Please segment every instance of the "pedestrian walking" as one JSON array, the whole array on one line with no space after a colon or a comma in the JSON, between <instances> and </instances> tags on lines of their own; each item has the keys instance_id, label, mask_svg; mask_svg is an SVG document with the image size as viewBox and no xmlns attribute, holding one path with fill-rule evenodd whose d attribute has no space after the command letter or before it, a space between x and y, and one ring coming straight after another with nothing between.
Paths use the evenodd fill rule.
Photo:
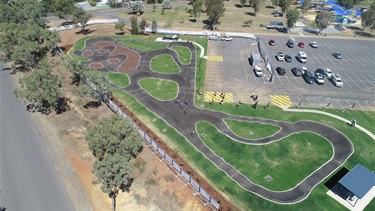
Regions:
<instances>
[{"instance_id":1,"label":"pedestrian walking","mask_svg":"<svg viewBox=\"0 0 375 211\"><path fill-rule=\"evenodd\" d=\"M185 104L188 105L188 101L186 100L185 99Z\"/></svg>"}]
</instances>

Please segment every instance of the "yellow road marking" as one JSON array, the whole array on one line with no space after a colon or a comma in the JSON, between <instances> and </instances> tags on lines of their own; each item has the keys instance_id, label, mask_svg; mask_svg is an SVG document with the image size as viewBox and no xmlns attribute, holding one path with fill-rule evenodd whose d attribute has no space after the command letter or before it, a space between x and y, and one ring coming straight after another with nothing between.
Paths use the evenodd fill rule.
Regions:
<instances>
[{"instance_id":1,"label":"yellow road marking","mask_svg":"<svg viewBox=\"0 0 375 211\"><path fill-rule=\"evenodd\" d=\"M223 57L221 56L207 56L207 60L210 61L216 61L223 62Z\"/></svg>"},{"instance_id":2,"label":"yellow road marking","mask_svg":"<svg viewBox=\"0 0 375 211\"><path fill-rule=\"evenodd\" d=\"M285 95L270 95L271 100L273 105L278 106L282 108L287 108L293 105L292 104L292 103L289 96Z\"/></svg>"},{"instance_id":3,"label":"yellow road marking","mask_svg":"<svg viewBox=\"0 0 375 211\"><path fill-rule=\"evenodd\" d=\"M231 92L227 93L229 92L220 93L222 92L206 92L205 95L205 101L208 102L221 102L223 99L223 102L228 103L233 103L233 94ZM223 97L224 95L224 99Z\"/></svg>"}]
</instances>

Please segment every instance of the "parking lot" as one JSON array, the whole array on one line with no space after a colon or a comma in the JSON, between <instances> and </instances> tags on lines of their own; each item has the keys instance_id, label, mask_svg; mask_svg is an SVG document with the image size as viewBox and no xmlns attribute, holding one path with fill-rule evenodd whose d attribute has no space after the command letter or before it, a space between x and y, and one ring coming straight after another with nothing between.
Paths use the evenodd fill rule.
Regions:
<instances>
[{"instance_id":1,"label":"parking lot","mask_svg":"<svg viewBox=\"0 0 375 211\"><path fill-rule=\"evenodd\" d=\"M282 36L260 35L260 40L274 68L279 66L286 69L286 75L280 76L276 73L273 82L269 81L270 73L266 72L262 78L256 78L248 61L248 59L253 52L257 52L257 46L254 46L254 40L243 38L234 38L232 42L216 41L210 41L209 53L211 48L220 53L223 57L223 62L215 64L221 67L216 70L222 75L220 84L220 89L228 89L233 92L233 97L234 101L240 100L247 103L248 93L259 93L260 96L267 97L262 99L261 103L268 103L265 101L270 101L270 95L286 95L290 97L292 105L311 107L322 107L351 108L371 110L375 110L375 40L369 40L350 39L321 37L310 37L296 36L292 38L295 44L294 48L290 48L285 44L291 37L287 36ZM290 71L292 67L301 67L303 66L313 72L318 68L329 68L335 73L339 73L343 81L344 86L341 88L335 87L330 81L326 79L324 85L311 84L307 84L302 77L295 77ZM277 61L275 57L278 51L291 55L294 60L290 63ZM295 59L299 51L304 51L307 55L307 61L305 65ZM319 46L316 50L308 45L312 41L316 41ZM342 54L342 59L337 59L331 54L338 52ZM275 40L275 46L267 45L270 39ZM297 46L298 42L304 42L305 47L301 48ZM218 89L208 83L206 89Z\"/></svg>"}]
</instances>

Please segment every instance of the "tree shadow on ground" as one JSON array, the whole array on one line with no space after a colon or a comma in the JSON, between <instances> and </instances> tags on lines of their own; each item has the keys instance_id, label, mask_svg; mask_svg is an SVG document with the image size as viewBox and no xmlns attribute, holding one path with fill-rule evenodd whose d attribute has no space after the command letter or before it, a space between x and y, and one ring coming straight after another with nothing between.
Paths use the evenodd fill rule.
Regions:
<instances>
[{"instance_id":1,"label":"tree shadow on ground","mask_svg":"<svg viewBox=\"0 0 375 211\"><path fill-rule=\"evenodd\" d=\"M96 31L97 30L83 29L85 30L81 30L75 33L76 34L80 34L87 35L92 33Z\"/></svg>"},{"instance_id":2,"label":"tree shadow on ground","mask_svg":"<svg viewBox=\"0 0 375 211\"><path fill-rule=\"evenodd\" d=\"M91 101L85 104L84 107L85 109L94 108L98 108L102 105L102 101L101 100L97 100L95 101Z\"/></svg>"},{"instance_id":3,"label":"tree shadow on ground","mask_svg":"<svg viewBox=\"0 0 375 211\"><path fill-rule=\"evenodd\" d=\"M371 38L375 38L375 35L368 32L361 31L357 31L353 33L356 34L354 35L365 37Z\"/></svg>"},{"instance_id":4,"label":"tree shadow on ground","mask_svg":"<svg viewBox=\"0 0 375 211\"><path fill-rule=\"evenodd\" d=\"M56 109L55 108L56 114L61 114L65 112L70 110L70 107L68 103L72 101L68 98L64 97L60 97L58 100L58 105Z\"/></svg>"},{"instance_id":5,"label":"tree shadow on ground","mask_svg":"<svg viewBox=\"0 0 375 211\"><path fill-rule=\"evenodd\" d=\"M257 15L253 12L244 12L245 15L255 16Z\"/></svg>"},{"instance_id":6,"label":"tree shadow on ground","mask_svg":"<svg viewBox=\"0 0 375 211\"><path fill-rule=\"evenodd\" d=\"M347 168L343 167L334 175L326 182L324 184L328 189L332 189L338 182L338 181L346 175L349 171Z\"/></svg>"}]
</instances>

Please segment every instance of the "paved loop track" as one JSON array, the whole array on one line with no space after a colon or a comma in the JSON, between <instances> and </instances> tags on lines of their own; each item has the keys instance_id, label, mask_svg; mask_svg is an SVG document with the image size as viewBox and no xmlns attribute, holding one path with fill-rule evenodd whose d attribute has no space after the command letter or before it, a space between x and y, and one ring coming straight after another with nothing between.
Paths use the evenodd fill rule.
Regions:
<instances>
[{"instance_id":1,"label":"paved loop track","mask_svg":"<svg viewBox=\"0 0 375 211\"><path fill-rule=\"evenodd\" d=\"M196 57L192 56L190 64L186 65L182 65L178 58L178 54L174 50L170 49L173 46L184 46L189 48L194 56L196 52L194 44L184 42L170 43L168 49L164 49L147 52L143 52L123 46L118 41L111 38L92 38L86 42L85 49L73 53L81 57L83 52L88 49L94 52L97 47L93 46L94 43L102 41L111 42L115 48L106 45L105 49L127 49L122 56L118 52L114 58L131 60L134 55L130 56L126 54L126 52L137 52L140 59L134 71L127 72L130 79L130 85L122 90L128 92L142 104L163 119L181 134L198 150L202 153L219 168L245 189L271 201L278 203L296 203L306 198L313 188L332 172L345 162L353 152L353 145L347 137L337 130L327 125L311 121L300 121L292 123L267 119L246 117L231 115L217 111L205 110L201 110L193 105L195 89L195 73ZM247 178L226 162L220 157L215 154L201 141L197 135L192 135L191 132L196 131L195 124L200 121L206 121L216 126L219 130L235 140L247 144L253 144L258 145L272 143L292 134L304 131L316 133L325 138L331 143L334 150L334 155L328 162L315 171L292 189L285 191L272 191L253 183ZM179 86L179 92L176 99L183 103L187 101L187 114L184 113L179 104L172 101L167 102L156 100L140 87L138 80L149 77L159 78L175 81ZM232 133L224 122L223 118L246 121L272 124L281 127L280 131L269 137L251 141L238 136ZM151 71L150 66L151 59L162 54L170 54L181 69L181 72L177 74L164 74ZM96 54L88 57L91 61L86 63L107 61L110 57L111 52L104 54ZM112 64L110 65L105 65L101 71L117 71L120 64ZM145 45L150 44L145 41Z\"/></svg>"}]
</instances>

